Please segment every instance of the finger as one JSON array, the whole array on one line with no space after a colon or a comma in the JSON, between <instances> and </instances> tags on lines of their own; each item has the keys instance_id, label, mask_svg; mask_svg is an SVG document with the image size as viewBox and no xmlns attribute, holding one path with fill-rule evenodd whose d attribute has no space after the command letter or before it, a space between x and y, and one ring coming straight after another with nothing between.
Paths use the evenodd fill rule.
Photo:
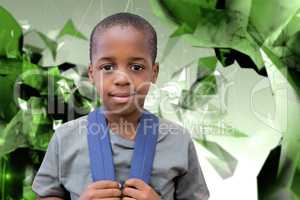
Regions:
<instances>
[{"instance_id":1,"label":"finger","mask_svg":"<svg viewBox=\"0 0 300 200\"><path fill-rule=\"evenodd\" d=\"M120 189L98 189L100 190L95 190L91 196L94 198L108 198L117 197L121 197L122 193Z\"/></svg>"},{"instance_id":2,"label":"finger","mask_svg":"<svg viewBox=\"0 0 300 200\"><path fill-rule=\"evenodd\" d=\"M133 178L135 179L129 179L125 182L124 187L134 187L139 190L143 190L148 186L145 182L140 179Z\"/></svg>"},{"instance_id":3,"label":"finger","mask_svg":"<svg viewBox=\"0 0 300 200\"><path fill-rule=\"evenodd\" d=\"M129 187L125 187L122 192L123 196L130 197L136 199L141 199L141 197L143 193L142 191L134 188Z\"/></svg>"},{"instance_id":4,"label":"finger","mask_svg":"<svg viewBox=\"0 0 300 200\"><path fill-rule=\"evenodd\" d=\"M104 180L100 181L98 181L93 183L89 185L91 188L98 189L107 189L116 188L120 188L120 184L116 181Z\"/></svg>"}]
</instances>

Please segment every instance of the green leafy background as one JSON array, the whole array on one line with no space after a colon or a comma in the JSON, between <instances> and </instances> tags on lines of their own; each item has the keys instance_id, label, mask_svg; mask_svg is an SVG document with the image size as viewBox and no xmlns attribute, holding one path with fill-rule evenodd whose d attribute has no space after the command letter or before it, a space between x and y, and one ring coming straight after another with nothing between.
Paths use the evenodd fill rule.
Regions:
<instances>
[{"instance_id":1,"label":"green leafy background","mask_svg":"<svg viewBox=\"0 0 300 200\"><path fill-rule=\"evenodd\" d=\"M194 139L202 169L213 199L300 199L300 161L299 157L300 131L300 2L296 0L281 1L277 0L262 1L258 0L204 0L96 1L17 1L0 0L0 156L1 160L0 167L1 199L34 199L34 194L31 190L31 185L34 175L38 169L52 133L60 124L86 114L101 103L87 78L88 50L88 40L91 29L103 17L116 12L125 11L139 14L149 20L158 31L160 72L158 83L152 86L146 102L146 108L163 117L179 123L188 129Z\"/></svg>"}]
</instances>

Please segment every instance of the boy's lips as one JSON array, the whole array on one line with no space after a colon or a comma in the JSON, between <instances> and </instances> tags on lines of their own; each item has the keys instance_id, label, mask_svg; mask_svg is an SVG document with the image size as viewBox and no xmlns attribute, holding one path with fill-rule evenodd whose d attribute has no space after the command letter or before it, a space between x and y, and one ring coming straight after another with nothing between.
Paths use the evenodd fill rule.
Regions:
<instances>
[{"instance_id":1,"label":"boy's lips","mask_svg":"<svg viewBox=\"0 0 300 200\"><path fill-rule=\"evenodd\" d=\"M135 93L131 94L132 93L129 93L125 92L127 93L117 92L119 93L115 92L117 93L110 93L109 95L111 96L112 100L118 103L125 103L129 102L130 98L135 95Z\"/></svg>"}]
</instances>

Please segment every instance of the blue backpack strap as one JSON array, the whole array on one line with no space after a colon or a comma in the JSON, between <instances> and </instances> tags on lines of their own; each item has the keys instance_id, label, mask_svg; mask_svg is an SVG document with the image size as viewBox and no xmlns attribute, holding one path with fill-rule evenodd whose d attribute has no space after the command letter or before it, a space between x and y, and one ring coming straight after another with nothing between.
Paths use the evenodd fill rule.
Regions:
<instances>
[{"instance_id":1,"label":"blue backpack strap","mask_svg":"<svg viewBox=\"0 0 300 200\"><path fill-rule=\"evenodd\" d=\"M88 142L90 162L92 177L93 181L106 180L115 180L115 176L114 165L112 155L112 149L109 134L109 129L103 113L103 108L101 108L89 113L88 118ZM158 132L159 120L155 115L145 110L144 111L141 116L138 124L134 150L132 158L129 178L137 178L142 179L145 183L149 183L151 175L157 140L158 136Z\"/></svg>"},{"instance_id":2,"label":"blue backpack strap","mask_svg":"<svg viewBox=\"0 0 300 200\"><path fill-rule=\"evenodd\" d=\"M94 111L89 113L88 118L88 132L87 137L88 141L89 153L90 162L92 178L93 181L106 180L115 180L115 176L114 165L112 155L112 149L109 135L109 131L105 117L103 113L103 108L99 108Z\"/></svg>"},{"instance_id":3,"label":"blue backpack strap","mask_svg":"<svg viewBox=\"0 0 300 200\"><path fill-rule=\"evenodd\" d=\"M151 175L154 157L155 157L155 153L158 135L159 119L158 117L151 113L146 110L144 110L137 127L137 132L135 140L135 145L132 159L131 164L131 168L129 178L137 178L142 179L145 183L149 183Z\"/></svg>"}]
</instances>

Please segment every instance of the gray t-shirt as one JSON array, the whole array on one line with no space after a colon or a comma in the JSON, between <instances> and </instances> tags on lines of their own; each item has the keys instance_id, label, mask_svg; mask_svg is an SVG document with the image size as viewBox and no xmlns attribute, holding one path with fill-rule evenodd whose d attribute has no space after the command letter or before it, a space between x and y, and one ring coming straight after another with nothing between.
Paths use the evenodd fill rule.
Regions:
<instances>
[{"instance_id":1,"label":"gray t-shirt","mask_svg":"<svg viewBox=\"0 0 300 200\"><path fill-rule=\"evenodd\" d=\"M87 141L87 116L85 116L61 125L55 132L48 146L48 148L42 163L34 179L32 186L33 191L42 197L55 196L65 198L69 194L72 200L77 200L88 184L92 183L88 148ZM202 173L192 139L188 131L179 125L160 117L158 142L156 148L156 152L153 164L153 168L149 185L161 196L162 200L206 200L209 196L209 192ZM117 134L111 132L110 135L117 181L123 182L129 177L131 159L134 147L134 141L128 140Z\"/></svg>"}]
</instances>

